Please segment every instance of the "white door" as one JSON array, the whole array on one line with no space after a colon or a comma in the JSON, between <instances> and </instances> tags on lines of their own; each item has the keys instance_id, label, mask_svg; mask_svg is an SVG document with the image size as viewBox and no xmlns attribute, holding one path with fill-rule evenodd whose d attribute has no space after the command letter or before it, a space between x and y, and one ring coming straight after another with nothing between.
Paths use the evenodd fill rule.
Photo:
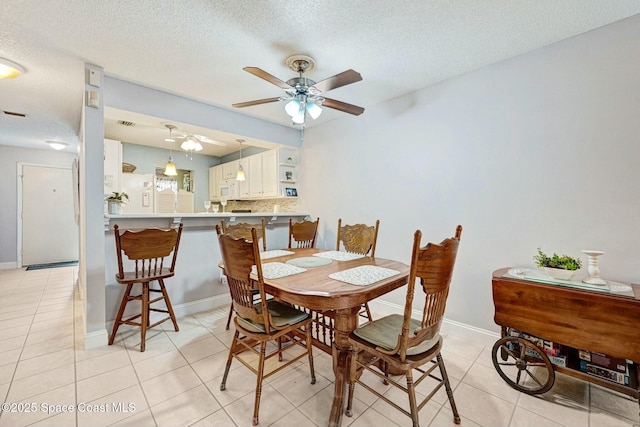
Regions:
<instances>
[{"instance_id":1,"label":"white door","mask_svg":"<svg viewBox=\"0 0 640 427\"><path fill-rule=\"evenodd\" d=\"M22 225L22 265L40 264L78 260L78 227L75 221L74 213L73 184L71 168L54 167L33 165L22 165L22 189L21 193Z\"/></svg>"}]
</instances>

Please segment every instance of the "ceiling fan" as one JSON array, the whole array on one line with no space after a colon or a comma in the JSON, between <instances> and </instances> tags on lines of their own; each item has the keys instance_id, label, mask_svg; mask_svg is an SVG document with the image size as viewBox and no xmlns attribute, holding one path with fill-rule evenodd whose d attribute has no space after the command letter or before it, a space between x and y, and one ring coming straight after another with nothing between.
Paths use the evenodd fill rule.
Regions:
<instances>
[{"instance_id":1,"label":"ceiling fan","mask_svg":"<svg viewBox=\"0 0 640 427\"><path fill-rule=\"evenodd\" d=\"M307 113L315 120L322 112L321 106L327 107L358 116L364 112L364 108L322 96L324 92L363 80L358 72L351 69L338 74L316 83L312 80L303 76L304 72L315 69L315 62L311 57L304 55L294 55L286 59L286 66L299 73L299 77L295 77L285 82L257 67L243 67L244 70L277 86L284 90L287 95L233 104L233 107L240 108L274 102L283 101L288 101L284 109L295 124L304 124Z\"/></svg>"}]
</instances>

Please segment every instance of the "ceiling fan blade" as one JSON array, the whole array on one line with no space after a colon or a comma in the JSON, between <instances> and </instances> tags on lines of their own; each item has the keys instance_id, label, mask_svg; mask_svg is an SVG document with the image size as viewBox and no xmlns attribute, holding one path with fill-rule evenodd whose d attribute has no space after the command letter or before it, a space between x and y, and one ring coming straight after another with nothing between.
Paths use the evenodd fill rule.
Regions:
<instances>
[{"instance_id":1,"label":"ceiling fan blade","mask_svg":"<svg viewBox=\"0 0 640 427\"><path fill-rule=\"evenodd\" d=\"M242 69L275 85L285 90L293 88L290 85L269 73L257 67L245 67Z\"/></svg>"},{"instance_id":2,"label":"ceiling fan blade","mask_svg":"<svg viewBox=\"0 0 640 427\"><path fill-rule=\"evenodd\" d=\"M315 84L314 87L318 90L323 93L328 91L334 89L350 84L357 82L362 80L362 76L357 72L352 69L348 70L323 80Z\"/></svg>"},{"instance_id":3,"label":"ceiling fan blade","mask_svg":"<svg viewBox=\"0 0 640 427\"><path fill-rule=\"evenodd\" d=\"M231 105L237 108L241 108L249 106L257 105L279 101L281 99L278 97L272 97L274 98L269 98L251 101L241 103L237 103Z\"/></svg>"},{"instance_id":4,"label":"ceiling fan blade","mask_svg":"<svg viewBox=\"0 0 640 427\"><path fill-rule=\"evenodd\" d=\"M324 107L327 107L342 111L357 116L363 113L365 109L361 107L332 99L328 98L324 98L324 100L321 105Z\"/></svg>"}]
</instances>

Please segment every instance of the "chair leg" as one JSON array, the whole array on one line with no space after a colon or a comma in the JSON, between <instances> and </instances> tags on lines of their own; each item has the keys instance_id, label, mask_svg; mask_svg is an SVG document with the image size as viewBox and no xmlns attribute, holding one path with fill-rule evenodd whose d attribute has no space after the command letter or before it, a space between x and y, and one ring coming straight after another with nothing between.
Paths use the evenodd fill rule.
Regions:
<instances>
[{"instance_id":1,"label":"chair leg","mask_svg":"<svg viewBox=\"0 0 640 427\"><path fill-rule=\"evenodd\" d=\"M149 324L149 283L145 281L142 285L142 289L141 312L142 312L141 319L141 338L140 351L145 352L146 331Z\"/></svg>"},{"instance_id":2,"label":"chair leg","mask_svg":"<svg viewBox=\"0 0 640 427\"><path fill-rule=\"evenodd\" d=\"M264 370L265 359L266 349L266 342L262 341L261 344L260 353L260 357L258 367L256 389L254 407L254 411L252 423L255 427L259 422L259 411L260 401L262 389L262 385Z\"/></svg>"},{"instance_id":3,"label":"chair leg","mask_svg":"<svg viewBox=\"0 0 640 427\"><path fill-rule=\"evenodd\" d=\"M239 332L236 330L234 334L234 337L232 343L230 347L229 353L225 369L220 387L220 390L223 391L226 389L226 382L230 369L234 353L236 341L237 341L239 336Z\"/></svg>"},{"instance_id":4,"label":"chair leg","mask_svg":"<svg viewBox=\"0 0 640 427\"><path fill-rule=\"evenodd\" d=\"M133 285L129 284L126 289L123 296L113 327L112 332L108 344L111 345L113 344L117 331L121 323L122 317L127 304L129 295Z\"/></svg>"},{"instance_id":5,"label":"chair leg","mask_svg":"<svg viewBox=\"0 0 640 427\"><path fill-rule=\"evenodd\" d=\"M413 381L413 377L411 369L406 371L406 377L407 389L409 400L410 406L410 410L413 426L414 427L419 427L418 413L415 392L415 387Z\"/></svg>"},{"instance_id":6,"label":"chair leg","mask_svg":"<svg viewBox=\"0 0 640 427\"><path fill-rule=\"evenodd\" d=\"M233 302L230 307L229 312L228 319L226 325L226 330L229 330L230 324L233 314Z\"/></svg>"},{"instance_id":7,"label":"chair leg","mask_svg":"<svg viewBox=\"0 0 640 427\"><path fill-rule=\"evenodd\" d=\"M167 292L164 283L163 279L159 279L159 283L165 302L168 311L171 319L173 323L175 331L178 332L179 330L178 324Z\"/></svg>"},{"instance_id":8,"label":"chair leg","mask_svg":"<svg viewBox=\"0 0 640 427\"><path fill-rule=\"evenodd\" d=\"M350 353L350 359L349 364L350 368L348 382L348 395L347 406L345 411L345 415L351 418L353 414L352 410L353 398L355 390L355 375L357 368L357 352L354 348Z\"/></svg>"},{"instance_id":9,"label":"chair leg","mask_svg":"<svg viewBox=\"0 0 640 427\"><path fill-rule=\"evenodd\" d=\"M278 356L278 361L281 362L283 361L282 348L282 337L278 337L280 338L277 338Z\"/></svg>"},{"instance_id":10,"label":"chair leg","mask_svg":"<svg viewBox=\"0 0 640 427\"><path fill-rule=\"evenodd\" d=\"M438 363L440 368L442 379L443 379L447 395L452 408L452 410L454 417L454 423L460 425L461 421L454 399L453 392L451 388L449 379L445 367L443 359L440 353L438 353L437 358Z\"/></svg>"},{"instance_id":11,"label":"chair leg","mask_svg":"<svg viewBox=\"0 0 640 427\"><path fill-rule=\"evenodd\" d=\"M308 355L309 363L311 378L311 383L312 385L316 383L316 381L314 365L312 349L311 333L310 328L305 328L306 336L306 343Z\"/></svg>"}]
</instances>

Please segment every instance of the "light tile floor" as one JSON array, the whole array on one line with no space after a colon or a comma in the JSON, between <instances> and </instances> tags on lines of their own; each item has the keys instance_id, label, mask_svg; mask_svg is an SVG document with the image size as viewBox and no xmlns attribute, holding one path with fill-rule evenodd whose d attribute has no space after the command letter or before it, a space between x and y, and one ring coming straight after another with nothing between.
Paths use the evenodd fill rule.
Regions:
<instances>
[{"instance_id":1,"label":"light tile floor","mask_svg":"<svg viewBox=\"0 0 640 427\"><path fill-rule=\"evenodd\" d=\"M170 325L149 331L145 353L139 353L138 331L123 331L113 346L84 350L77 336L81 320L73 285L76 268L66 267L32 271L0 269L0 394L2 402L15 403L12 408L21 412L0 412L0 427L37 426L250 426L254 396L255 376L241 364L234 362L224 393L219 389L232 333L224 330L228 307L179 319L180 333L173 332ZM447 334L443 352L464 426L500 427L551 426L581 427L638 425L638 403L631 398L559 374L555 387L543 396L535 397L519 393L505 384L492 367L490 348ZM260 426L326 426L333 393L333 376L331 358L319 350L314 353L317 383L309 385L308 364L304 361L267 379L263 389L260 417ZM343 417L344 426L410 426L410 420L362 388L357 388L353 418ZM421 426L453 426L450 408L442 390L420 411ZM403 399L397 390L373 378L366 378L375 387Z\"/></svg>"}]
</instances>

